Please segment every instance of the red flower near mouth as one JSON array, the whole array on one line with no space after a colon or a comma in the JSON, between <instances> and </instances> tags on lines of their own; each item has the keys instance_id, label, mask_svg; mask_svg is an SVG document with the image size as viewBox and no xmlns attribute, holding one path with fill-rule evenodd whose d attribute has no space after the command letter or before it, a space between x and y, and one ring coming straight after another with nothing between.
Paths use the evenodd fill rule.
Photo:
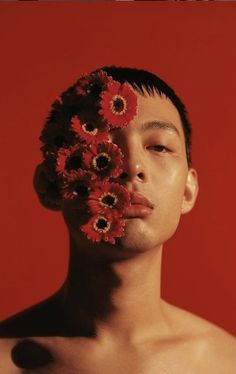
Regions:
<instances>
[{"instance_id":1,"label":"red flower near mouth","mask_svg":"<svg viewBox=\"0 0 236 374\"><path fill-rule=\"evenodd\" d=\"M79 137L81 141L84 141L89 144L89 143L94 144L100 143L104 141L107 141L109 137L108 134L108 127L105 123L100 120L100 122L99 122L94 119L89 119L85 121L80 121L80 120L77 115L71 118L71 127L75 134L75 135Z\"/></svg>"},{"instance_id":2,"label":"red flower near mouth","mask_svg":"<svg viewBox=\"0 0 236 374\"><path fill-rule=\"evenodd\" d=\"M115 143L105 142L100 144L90 146L87 151L84 152L83 157L84 163L88 170L90 170L96 174L100 178L107 178L111 177L116 178L122 173L122 166L123 162L122 161L123 155L120 149Z\"/></svg>"},{"instance_id":3,"label":"red flower near mouth","mask_svg":"<svg viewBox=\"0 0 236 374\"><path fill-rule=\"evenodd\" d=\"M118 216L116 217L112 215L106 214L98 214L91 217L87 223L81 226L81 230L86 236L90 240L94 242L99 242L102 240L111 244L115 244L115 238L123 237L124 233L124 228L125 222L122 218Z\"/></svg>"},{"instance_id":4,"label":"red flower near mouth","mask_svg":"<svg viewBox=\"0 0 236 374\"><path fill-rule=\"evenodd\" d=\"M69 178L76 171L77 171L83 167L83 152L85 148L81 144L77 144L68 148L60 148L58 152L57 158L56 171L60 174Z\"/></svg>"},{"instance_id":5,"label":"red flower near mouth","mask_svg":"<svg viewBox=\"0 0 236 374\"><path fill-rule=\"evenodd\" d=\"M131 89L127 83L121 84L115 81L113 81L108 83L107 90L102 92L100 96L101 98L100 104L101 108L98 113L110 124L111 128L119 127L123 127L127 125L134 117L136 113L137 103L137 97Z\"/></svg>"},{"instance_id":6,"label":"red flower near mouth","mask_svg":"<svg viewBox=\"0 0 236 374\"><path fill-rule=\"evenodd\" d=\"M105 212L110 212L112 215L115 211L116 214L122 215L124 208L130 204L130 195L128 191L124 187L117 183L101 182L96 182L94 189L89 194L87 203L89 207L91 212L95 214L101 214Z\"/></svg>"}]
</instances>

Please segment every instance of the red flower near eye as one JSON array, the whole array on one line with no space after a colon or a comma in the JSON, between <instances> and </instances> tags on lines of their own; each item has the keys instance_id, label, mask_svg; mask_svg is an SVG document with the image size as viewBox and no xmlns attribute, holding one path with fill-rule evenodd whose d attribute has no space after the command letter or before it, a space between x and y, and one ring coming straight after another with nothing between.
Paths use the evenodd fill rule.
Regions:
<instances>
[{"instance_id":1,"label":"red flower near eye","mask_svg":"<svg viewBox=\"0 0 236 374\"><path fill-rule=\"evenodd\" d=\"M77 144L68 148L60 148L58 152L57 158L56 171L64 176L69 177L76 171L77 171L83 167L83 152L85 148L81 144Z\"/></svg>"},{"instance_id":2,"label":"red flower near eye","mask_svg":"<svg viewBox=\"0 0 236 374\"><path fill-rule=\"evenodd\" d=\"M118 127L122 127L127 125L134 117L136 113L137 103L137 98L135 94L131 89L127 83L121 84L115 81L113 81L108 83L107 90L102 92L100 96L101 97L99 114L110 124L111 128Z\"/></svg>"},{"instance_id":3,"label":"red flower near eye","mask_svg":"<svg viewBox=\"0 0 236 374\"><path fill-rule=\"evenodd\" d=\"M125 220L120 217L114 217L113 215L105 214L98 214L91 217L87 223L81 226L81 230L86 236L90 240L94 242L99 242L103 240L112 244L115 244L115 238L123 237L124 233Z\"/></svg>"},{"instance_id":4,"label":"red flower near eye","mask_svg":"<svg viewBox=\"0 0 236 374\"><path fill-rule=\"evenodd\" d=\"M101 182L96 182L94 189L89 194L87 203L89 207L91 212L96 214L101 214L105 212L110 212L111 214L115 213L116 214L122 215L124 208L130 204L130 195L128 191L124 187L117 183Z\"/></svg>"},{"instance_id":5,"label":"red flower near eye","mask_svg":"<svg viewBox=\"0 0 236 374\"><path fill-rule=\"evenodd\" d=\"M93 119L89 119L84 121L82 121L77 117L79 116L74 116L71 120L71 127L75 134L79 137L81 141L86 141L86 143L97 144L108 140L108 127L104 122Z\"/></svg>"},{"instance_id":6,"label":"red flower near eye","mask_svg":"<svg viewBox=\"0 0 236 374\"><path fill-rule=\"evenodd\" d=\"M113 143L106 142L99 144L90 146L87 151L84 152L83 157L84 163L87 169L88 169L95 173L98 177L103 178L107 178L111 177L116 178L121 174L122 170L122 161L123 155L119 147Z\"/></svg>"}]
</instances>

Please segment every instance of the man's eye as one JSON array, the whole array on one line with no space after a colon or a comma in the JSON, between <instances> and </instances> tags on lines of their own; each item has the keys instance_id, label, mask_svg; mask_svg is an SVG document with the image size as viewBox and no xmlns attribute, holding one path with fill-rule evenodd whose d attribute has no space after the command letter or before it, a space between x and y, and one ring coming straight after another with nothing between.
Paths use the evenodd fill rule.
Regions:
<instances>
[{"instance_id":1,"label":"man's eye","mask_svg":"<svg viewBox=\"0 0 236 374\"><path fill-rule=\"evenodd\" d=\"M151 145L153 146L149 146L146 148L153 150L157 152L163 153L168 152L168 148L162 145Z\"/></svg>"}]
</instances>

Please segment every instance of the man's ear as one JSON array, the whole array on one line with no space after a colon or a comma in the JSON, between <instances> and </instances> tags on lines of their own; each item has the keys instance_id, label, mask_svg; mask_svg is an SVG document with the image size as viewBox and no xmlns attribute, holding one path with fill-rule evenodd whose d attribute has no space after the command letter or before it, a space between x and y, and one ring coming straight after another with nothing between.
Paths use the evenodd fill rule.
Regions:
<instances>
[{"instance_id":1,"label":"man's ear","mask_svg":"<svg viewBox=\"0 0 236 374\"><path fill-rule=\"evenodd\" d=\"M37 166L34 175L33 182L34 188L42 205L47 208L52 210L57 211L61 210L62 201L58 185L57 175L53 169L49 167L45 161Z\"/></svg>"},{"instance_id":2,"label":"man's ear","mask_svg":"<svg viewBox=\"0 0 236 374\"><path fill-rule=\"evenodd\" d=\"M198 178L196 170L192 168L191 167L188 171L188 175L187 177L183 200L182 205L182 209L181 214L185 214L191 211L195 204L198 195L199 189Z\"/></svg>"}]
</instances>

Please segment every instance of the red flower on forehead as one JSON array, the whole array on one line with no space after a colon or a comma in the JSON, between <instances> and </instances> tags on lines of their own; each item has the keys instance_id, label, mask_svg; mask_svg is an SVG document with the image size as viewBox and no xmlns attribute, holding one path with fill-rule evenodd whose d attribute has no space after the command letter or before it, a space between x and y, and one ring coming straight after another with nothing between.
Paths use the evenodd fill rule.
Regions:
<instances>
[{"instance_id":1,"label":"red flower on forehead","mask_svg":"<svg viewBox=\"0 0 236 374\"><path fill-rule=\"evenodd\" d=\"M92 213L105 213L103 212L117 213L121 216L125 208L130 204L130 196L128 190L124 188L124 187L117 183L111 183L102 181L104 182L97 182L94 187L94 189L89 193L88 200L88 205Z\"/></svg>"},{"instance_id":2,"label":"red flower on forehead","mask_svg":"<svg viewBox=\"0 0 236 374\"><path fill-rule=\"evenodd\" d=\"M135 94L131 89L127 83L121 84L115 81L113 81L108 83L107 90L102 92L100 96L101 97L99 114L109 123L111 127L122 127L127 125L134 117L136 113L137 103L137 98Z\"/></svg>"},{"instance_id":3,"label":"red flower on forehead","mask_svg":"<svg viewBox=\"0 0 236 374\"><path fill-rule=\"evenodd\" d=\"M84 152L83 157L84 163L87 168L95 173L98 177L103 178L107 178L111 177L115 178L119 176L122 172L122 166L123 162L122 161L123 155L120 149L115 143L105 142L100 144L90 146L87 151Z\"/></svg>"},{"instance_id":4,"label":"red flower on forehead","mask_svg":"<svg viewBox=\"0 0 236 374\"><path fill-rule=\"evenodd\" d=\"M71 118L71 127L75 134L75 135L79 137L81 141L86 141L86 143L91 143L95 144L100 143L104 141L107 141L109 137L108 134L108 126L103 122L101 120L99 121L94 118L95 119L80 120L77 115Z\"/></svg>"},{"instance_id":5,"label":"red flower on forehead","mask_svg":"<svg viewBox=\"0 0 236 374\"><path fill-rule=\"evenodd\" d=\"M115 245L115 238L123 237L124 233L124 228L125 222L122 218L118 216L116 217L112 215L106 214L97 214L92 216L87 223L81 226L81 230L86 236L90 240L94 242L101 242L102 240L110 243Z\"/></svg>"},{"instance_id":6,"label":"red flower on forehead","mask_svg":"<svg viewBox=\"0 0 236 374\"><path fill-rule=\"evenodd\" d=\"M64 175L64 176L68 177L83 167L83 154L84 148L81 144L77 144L68 148L60 148L57 155L56 171L60 174Z\"/></svg>"}]
</instances>

